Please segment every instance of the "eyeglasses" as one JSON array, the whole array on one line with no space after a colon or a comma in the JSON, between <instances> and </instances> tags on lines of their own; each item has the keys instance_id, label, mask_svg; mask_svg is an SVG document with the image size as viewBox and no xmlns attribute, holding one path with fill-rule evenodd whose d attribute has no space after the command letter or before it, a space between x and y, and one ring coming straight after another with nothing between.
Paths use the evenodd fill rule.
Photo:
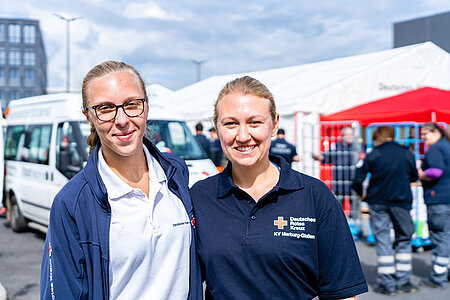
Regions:
<instances>
[{"instance_id":1,"label":"eyeglasses","mask_svg":"<svg viewBox=\"0 0 450 300\"><path fill-rule=\"evenodd\" d=\"M432 131L427 130L429 131L422 131L421 134L422 137L427 135L427 134L431 132Z\"/></svg>"},{"instance_id":2,"label":"eyeglasses","mask_svg":"<svg viewBox=\"0 0 450 300\"><path fill-rule=\"evenodd\" d=\"M136 117L140 115L144 112L144 104L147 100L147 98L142 98L140 99L131 99L127 101L121 105L117 105L110 103L101 104L93 106L86 106L85 109L93 109L97 117L100 121L105 121L105 122L113 120L117 116L118 108L122 108L125 114L129 117Z\"/></svg>"}]
</instances>

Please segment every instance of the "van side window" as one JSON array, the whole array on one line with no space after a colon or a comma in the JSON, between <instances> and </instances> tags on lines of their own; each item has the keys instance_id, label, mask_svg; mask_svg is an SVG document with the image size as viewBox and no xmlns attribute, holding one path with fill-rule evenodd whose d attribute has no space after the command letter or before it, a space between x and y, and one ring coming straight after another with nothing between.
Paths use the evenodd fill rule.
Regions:
<instances>
[{"instance_id":1,"label":"van side window","mask_svg":"<svg viewBox=\"0 0 450 300\"><path fill-rule=\"evenodd\" d=\"M27 128L25 132L25 140L23 145L23 149L27 149L23 154L23 156L21 160L30 162L35 163L48 165L49 161L49 156L51 133L51 125L32 125Z\"/></svg>"},{"instance_id":2,"label":"van side window","mask_svg":"<svg viewBox=\"0 0 450 300\"><path fill-rule=\"evenodd\" d=\"M81 138L77 138L77 131L74 127L76 123L66 122L58 124L57 132L56 147L56 168L65 176L69 179L71 178L83 168L83 162L85 159L80 152L78 148L82 146L76 141Z\"/></svg>"},{"instance_id":3,"label":"van side window","mask_svg":"<svg viewBox=\"0 0 450 300\"><path fill-rule=\"evenodd\" d=\"M24 131L25 133L25 128L22 124L18 126L9 126L7 132L6 136L5 151L5 159L8 160L21 160L19 150L19 144L21 138L22 140L22 148L23 146L25 136Z\"/></svg>"}]
</instances>

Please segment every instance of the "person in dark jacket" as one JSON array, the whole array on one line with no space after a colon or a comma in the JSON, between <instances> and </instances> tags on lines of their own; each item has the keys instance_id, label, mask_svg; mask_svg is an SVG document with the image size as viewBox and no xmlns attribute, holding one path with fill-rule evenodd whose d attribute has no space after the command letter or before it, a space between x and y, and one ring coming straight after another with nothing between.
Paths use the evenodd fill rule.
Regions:
<instances>
[{"instance_id":1,"label":"person in dark jacket","mask_svg":"<svg viewBox=\"0 0 450 300\"><path fill-rule=\"evenodd\" d=\"M195 125L196 133L195 137L198 142L202 148L205 152L208 157L211 158L211 155L210 142L207 138L203 133L203 126L200 122Z\"/></svg>"},{"instance_id":2,"label":"person in dark jacket","mask_svg":"<svg viewBox=\"0 0 450 300\"><path fill-rule=\"evenodd\" d=\"M222 167L223 153L220 141L217 135L217 133L215 127L211 127L209 130L211 140L210 149L211 155L211 159L217 168L218 167Z\"/></svg>"},{"instance_id":3,"label":"person in dark jacket","mask_svg":"<svg viewBox=\"0 0 450 300\"><path fill-rule=\"evenodd\" d=\"M271 146L269 152L270 155L277 155L283 157L291 166L293 162L299 162L300 160L299 156L297 154L295 146L289 143L285 140L285 130L281 128L277 130L277 138L271 142Z\"/></svg>"},{"instance_id":4,"label":"person in dark jacket","mask_svg":"<svg viewBox=\"0 0 450 300\"><path fill-rule=\"evenodd\" d=\"M419 289L409 281L412 274L412 254L411 241L414 230L414 226L410 214L412 206L412 194L410 184L418 179L418 175L413 155L408 149L394 142L394 128L385 126L379 126L373 135L378 145L365 158L361 166L357 166L353 184L353 188L359 196L363 196L364 200L368 202L370 213L370 221L376 241L376 249L378 257L378 270L379 286L374 289L375 292L392 295L398 292L415 292ZM362 184L369 172L371 176L367 191L367 195L363 195L363 189ZM390 233L391 224L395 233L395 240L392 245Z\"/></svg>"},{"instance_id":5,"label":"person in dark jacket","mask_svg":"<svg viewBox=\"0 0 450 300\"><path fill-rule=\"evenodd\" d=\"M49 225L45 243L41 270L40 299L202 299L200 270L196 253L196 236L191 201L188 189L188 170L183 160L171 154L161 154L144 136L149 109L145 86L141 76L133 67L121 62L108 61L96 66L87 73L82 85L83 112L92 129L87 141L91 153L85 168L69 181L56 196L51 207Z\"/></svg>"},{"instance_id":6,"label":"person in dark jacket","mask_svg":"<svg viewBox=\"0 0 450 300\"><path fill-rule=\"evenodd\" d=\"M426 153L422 163L418 162L419 170L419 179L421 180L424 192L424 200L427 207L427 221L432 243L432 266L433 268L428 280L422 280L421 284L433 287L443 287L447 286L448 269L450 252L450 149L449 134L435 123L425 123L421 130L421 136L424 140L425 144L430 147Z\"/></svg>"},{"instance_id":7,"label":"person in dark jacket","mask_svg":"<svg viewBox=\"0 0 450 300\"><path fill-rule=\"evenodd\" d=\"M319 161L323 164L332 164L332 176L333 180L332 185L332 189L335 195L341 202L346 198L351 199L352 191L352 182L354 174L355 165L359 158L359 153L357 153L354 141L354 129L351 127L344 126L341 131L341 136L336 143L333 143L329 150L321 154L312 154L312 158Z\"/></svg>"}]
</instances>

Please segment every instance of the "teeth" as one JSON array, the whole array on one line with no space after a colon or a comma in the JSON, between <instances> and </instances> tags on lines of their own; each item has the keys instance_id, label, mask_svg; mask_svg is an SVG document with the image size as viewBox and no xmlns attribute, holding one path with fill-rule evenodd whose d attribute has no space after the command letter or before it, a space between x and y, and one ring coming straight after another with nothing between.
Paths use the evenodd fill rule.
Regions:
<instances>
[{"instance_id":1,"label":"teeth","mask_svg":"<svg viewBox=\"0 0 450 300\"><path fill-rule=\"evenodd\" d=\"M237 150L240 151L248 151L254 148L254 146L249 146L251 147L238 147Z\"/></svg>"}]
</instances>

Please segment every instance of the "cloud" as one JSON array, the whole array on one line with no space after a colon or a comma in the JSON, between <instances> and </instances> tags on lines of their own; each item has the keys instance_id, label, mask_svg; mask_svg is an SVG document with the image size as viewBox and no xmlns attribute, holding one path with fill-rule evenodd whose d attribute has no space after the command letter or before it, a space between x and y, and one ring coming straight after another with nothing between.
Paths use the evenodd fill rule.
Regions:
<instances>
[{"instance_id":1,"label":"cloud","mask_svg":"<svg viewBox=\"0 0 450 300\"><path fill-rule=\"evenodd\" d=\"M165 20L180 21L184 20L182 16L174 13L170 13L161 8L158 4L151 1L145 2L134 2L127 5L124 11L123 16L129 18L151 18Z\"/></svg>"},{"instance_id":2,"label":"cloud","mask_svg":"<svg viewBox=\"0 0 450 300\"><path fill-rule=\"evenodd\" d=\"M202 78L220 74L244 72L287 66L388 49L392 47L392 23L429 15L449 10L448 1L428 0L395 1L385 0L366 2L355 0L304 1L270 0L251 1L233 0L192 0L188 1L141 0L137 2L125 0L83 0L64 2L57 0L38 1L32 0L22 0L20 6L8 1L0 1L1 16L39 19L47 53L49 86L65 87L66 53L66 37L65 24L51 13L56 12L68 17L84 16L71 24L71 81L74 89L78 89L82 79L89 69L100 62L110 59L123 60L135 66L149 83L159 83L173 90L195 82L195 66L191 60L207 60L201 67Z\"/></svg>"}]
</instances>

